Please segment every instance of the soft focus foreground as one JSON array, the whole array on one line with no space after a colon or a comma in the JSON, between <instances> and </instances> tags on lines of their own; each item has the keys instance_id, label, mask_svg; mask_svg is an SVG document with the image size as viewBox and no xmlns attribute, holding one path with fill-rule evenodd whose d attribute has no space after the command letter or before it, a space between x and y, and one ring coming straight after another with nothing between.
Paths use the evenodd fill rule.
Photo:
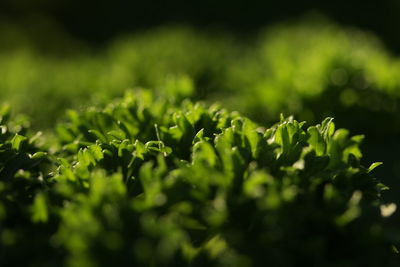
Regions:
<instances>
[{"instance_id":1,"label":"soft focus foreground","mask_svg":"<svg viewBox=\"0 0 400 267\"><path fill-rule=\"evenodd\" d=\"M268 129L263 128L244 117L213 106L155 98L147 91L138 91L110 104L103 109L90 109L80 114L70 110L68 122L58 125L55 139L41 144L40 137L30 134L24 127L8 124L6 109L1 114L1 218L2 233L0 260L4 265L77 266L141 265L246 266L259 266L267 262L273 265L288 266L321 265L326 266L394 266L396 258L397 231L389 225L387 219L394 212L395 204L385 205L381 198L381 191L388 189L370 173L379 163L366 168L361 165L360 136L351 137L346 129L336 129L332 119L327 118L320 124L306 128L304 124L290 118L281 117L281 121Z\"/></svg>"}]
</instances>

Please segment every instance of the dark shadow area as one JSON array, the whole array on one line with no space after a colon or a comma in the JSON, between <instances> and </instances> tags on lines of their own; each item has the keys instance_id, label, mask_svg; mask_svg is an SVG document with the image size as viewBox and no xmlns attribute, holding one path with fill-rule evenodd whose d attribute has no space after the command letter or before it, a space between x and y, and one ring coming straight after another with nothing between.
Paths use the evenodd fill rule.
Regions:
<instances>
[{"instance_id":1,"label":"dark shadow area","mask_svg":"<svg viewBox=\"0 0 400 267\"><path fill-rule=\"evenodd\" d=\"M204 29L218 27L239 33L245 36L268 24L301 16L310 11L317 11L344 25L354 26L376 33L394 52L399 52L400 46L400 37L398 33L400 5L399 1L389 0L376 2L371 0L363 1L359 0L313 1L225 1L185 1L181 0L167 1L137 1L119 0L111 1L105 0L93 1L63 0L57 1L43 0L34 2L26 0L3 0L0 4L0 20L16 22L27 28L36 27L35 22L44 18L59 26L72 36L78 39L87 41L96 45L109 40L118 35L151 27L173 23L182 23L194 26L198 26Z\"/></svg>"}]
</instances>

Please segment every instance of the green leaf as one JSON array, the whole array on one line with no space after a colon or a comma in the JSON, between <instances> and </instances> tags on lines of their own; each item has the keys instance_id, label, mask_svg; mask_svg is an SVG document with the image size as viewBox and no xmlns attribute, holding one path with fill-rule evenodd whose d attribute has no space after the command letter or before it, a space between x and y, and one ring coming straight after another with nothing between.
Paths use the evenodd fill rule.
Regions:
<instances>
[{"instance_id":1,"label":"green leaf","mask_svg":"<svg viewBox=\"0 0 400 267\"><path fill-rule=\"evenodd\" d=\"M39 159L43 158L48 154L45 152L38 152L34 153L31 157L31 159Z\"/></svg>"},{"instance_id":2,"label":"green leaf","mask_svg":"<svg viewBox=\"0 0 400 267\"><path fill-rule=\"evenodd\" d=\"M323 136L325 139L326 140L334 134L335 130L335 126L333 122L333 118L331 118L327 117L329 118L324 119L320 127L320 131Z\"/></svg>"},{"instance_id":3,"label":"green leaf","mask_svg":"<svg viewBox=\"0 0 400 267\"><path fill-rule=\"evenodd\" d=\"M114 138L119 139L117 140L122 140L126 138L126 135L124 131L120 130L112 130L114 131L107 132L107 134Z\"/></svg>"},{"instance_id":4,"label":"green leaf","mask_svg":"<svg viewBox=\"0 0 400 267\"><path fill-rule=\"evenodd\" d=\"M317 128L313 126L312 126L307 129L309 136L308 142L315 151L317 155L317 156L321 156L325 154L326 148L326 144L323 138Z\"/></svg>"},{"instance_id":5,"label":"green leaf","mask_svg":"<svg viewBox=\"0 0 400 267\"><path fill-rule=\"evenodd\" d=\"M31 207L32 213L32 221L35 223L46 223L48 219L48 211L46 201L44 194L40 193L35 196L35 197L32 208Z\"/></svg>"},{"instance_id":6,"label":"green leaf","mask_svg":"<svg viewBox=\"0 0 400 267\"><path fill-rule=\"evenodd\" d=\"M27 137L16 134L11 141L12 147L15 150L19 151L21 149L22 145L25 140L29 140L28 139Z\"/></svg>"},{"instance_id":7,"label":"green leaf","mask_svg":"<svg viewBox=\"0 0 400 267\"><path fill-rule=\"evenodd\" d=\"M203 140L205 139L203 138L204 132L204 128L202 128L195 136L193 140L192 144L194 144Z\"/></svg>"},{"instance_id":8,"label":"green leaf","mask_svg":"<svg viewBox=\"0 0 400 267\"><path fill-rule=\"evenodd\" d=\"M102 153L102 148L98 145L92 145L88 147L89 150L95 159L96 160L98 161L104 158L103 151Z\"/></svg>"},{"instance_id":9,"label":"green leaf","mask_svg":"<svg viewBox=\"0 0 400 267\"><path fill-rule=\"evenodd\" d=\"M196 164L203 161L208 163L211 166L215 166L217 162L218 159L216 154L212 145L205 141L201 141L196 143L193 147L192 160L193 164Z\"/></svg>"},{"instance_id":10,"label":"green leaf","mask_svg":"<svg viewBox=\"0 0 400 267\"><path fill-rule=\"evenodd\" d=\"M91 164L96 164L96 161L94 157L90 151L86 148L82 149L81 148L78 152L78 161L84 166L89 166Z\"/></svg>"},{"instance_id":11,"label":"green leaf","mask_svg":"<svg viewBox=\"0 0 400 267\"><path fill-rule=\"evenodd\" d=\"M6 124L7 120L9 119L10 113L10 105L1 105L0 108L0 124Z\"/></svg>"},{"instance_id":12,"label":"green leaf","mask_svg":"<svg viewBox=\"0 0 400 267\"><path fill-rule=\"evenodd\" d=\"M367 173L368 172L369 173L377 167L383 164L383 162L374 162L376 163L372 163L368 169Z\"/></svg>"},{"instance_id":13,"label":"green leaf","mask_svg":"<svg viewBox=\"0 0 400 267\"><path fill-rule=\"evenodd\" d=\"M92 134L100 140L101 142L106 143L108 141L107 137L100 132L100 131L92 129L93 130L88 130L88 132Z\"/></svg>"},{"instance_id":14,"label":"green leaf","mask_svg":"<svg viewBox=\"0 0 400 267\"><path fill-rule=\"evenodd\" d=\"M143 160L144 160L144 154L147 153L148 149L146 148L145 144L142 143L138 140L136 140L134 145L135 147L135 151L133 152L134 156L135 156Z\"/></svg>"}]
</instances>

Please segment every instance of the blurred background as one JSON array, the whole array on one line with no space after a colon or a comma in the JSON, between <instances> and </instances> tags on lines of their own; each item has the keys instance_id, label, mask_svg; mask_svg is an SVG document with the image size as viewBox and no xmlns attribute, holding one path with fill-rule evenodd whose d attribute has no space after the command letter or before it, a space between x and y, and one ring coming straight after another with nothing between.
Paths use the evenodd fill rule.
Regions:
<instances>
[{"instance_id":1,"label":"blurred background","mask_svg":"<svg viewBox=\"0 0 400 267\"><path fill-rule=\"evenodd\" d=\"M377 1L366 0L306 1L182 1L137 1L117 0L112 1L44 0L0 0L0 104L9 103L16 114L29 116L33 129L51 132L56 122L62 119L66 109L108 102L111 98L119 96L128 88L145 87L167 97L187 97L208 102L218 101L230 110L238 110L263 125L268 126L277 121L280 113L293 114L297 120L305 120L310 124L319 122L326 116L334 116L337 127L349 129L351 135L364 134L364 161L367 166L375 161L383 161L384 165L377 169L376 175L392 189L384 197L389 202L400 203L400 67L400 35L398 31L400 24L400 1L393 0Z\"/></svg>"},{"instance_id":2,"label":"blurred background","mask_svg":"<svg viewBox=\"0 0 400 267\"><path fill-rule=\"evenodd\" d=\"M230 1L226 0L214 1L209 0L195 1L174 0L168 2L159 0L143 1L115 0L90 0L86 1L72 0L60 0L56 1L46 0L2 0L0 6L0 15L3 21L18 24L40 40L39 35L59 27L65 32L76 38L90 42L95 45L112 39L121 34L170 23L190 24L205 28L213 27L227 29L236 33L246 34L251 33L263 26L284 20L296 18L306 12L315 11L324 14L341 24L356 26L373 32L393 49L398 51L400 44L400 37L398 33L400 2L396 0L388 0L378 1L368 0L304 1L264 1L260 0L244 1Z\"/></svg>"}]
</instances>

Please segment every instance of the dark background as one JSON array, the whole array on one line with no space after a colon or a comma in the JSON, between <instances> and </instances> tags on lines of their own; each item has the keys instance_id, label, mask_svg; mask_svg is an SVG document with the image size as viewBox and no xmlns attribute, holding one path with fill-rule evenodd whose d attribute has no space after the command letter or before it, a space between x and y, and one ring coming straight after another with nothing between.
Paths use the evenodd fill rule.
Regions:
<instances>
[{"instance_id":1,"label":"dark background","mask_svg":"<svg viewBox=\"0 0 400 267\"><path fill-rule=\"evenodd\" d=\"M150 0L146 1L110 0L85 1L81 0L39 0L35 1L25 0L0 0L0 22L15 23L29 31L34 35L41 36L46 34L50 28L57 27L68 34L75 38L95 45L103 43L120 34L142 30L154 26L173 23L186 24L203 28L218 28L242 35L250 34L260 27L283 20L294 19L309 12L317 12L324 15L341 24L355 26L374 33L383 40L387 47L397 54L400 52L400 35L398 31L400 24L400 1L396 0L377 1L365 0L306 1L290 1L286 0L274 1L244 1L212 0L192 1L176 0L170 1Z\"/></svg>"}]
</instances>

